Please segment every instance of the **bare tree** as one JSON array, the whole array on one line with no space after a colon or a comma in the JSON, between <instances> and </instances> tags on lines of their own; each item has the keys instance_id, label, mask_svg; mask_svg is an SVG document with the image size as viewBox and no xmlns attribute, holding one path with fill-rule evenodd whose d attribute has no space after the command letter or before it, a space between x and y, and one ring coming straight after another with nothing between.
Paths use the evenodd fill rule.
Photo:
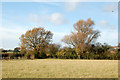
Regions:
<instances>
[{"instance_id":1,"label":"bare tree","mask_svg":"<svg viewBox=\"0 0 120 80\"><path fill-rule=\"evenodd\" d=\"M99 31L93 29L94 22L89 18L89 19L86 20L88 21L80 20L76 23L73 25L73 26L75 30L73 33L72 31L70 35L63 36L65 37L63 38L62 41L75 47L77 54L80 55L84 52L87 46L92 43L100 36Z\"/></svg>"}]
</instances>

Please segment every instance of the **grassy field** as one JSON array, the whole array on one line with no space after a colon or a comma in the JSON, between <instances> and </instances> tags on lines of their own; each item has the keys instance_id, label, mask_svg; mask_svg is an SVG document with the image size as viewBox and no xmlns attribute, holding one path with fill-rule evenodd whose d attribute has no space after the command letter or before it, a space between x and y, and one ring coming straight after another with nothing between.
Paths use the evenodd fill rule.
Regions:
<instances>
[{"instance_id":1,"label":"grassy field","mask_svg":"<svg viewBox=\"0 0 120 80\"><path fill-rule=\"evenodd\" d=\"M69 60L53 59L38 59L34 60L2 60L2 77L5 78L117 78L118 76L118 61L116 60Z\"/></svg>"}]
</instances>

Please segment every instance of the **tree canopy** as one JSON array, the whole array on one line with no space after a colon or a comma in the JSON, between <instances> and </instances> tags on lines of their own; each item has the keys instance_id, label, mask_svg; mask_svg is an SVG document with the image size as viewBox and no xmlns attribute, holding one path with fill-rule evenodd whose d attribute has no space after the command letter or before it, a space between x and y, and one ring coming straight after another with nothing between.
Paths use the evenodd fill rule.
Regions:
<instances>
[{"instance_id":1,"label":"tree canopy","mask_svg":"<svg viewBox=\"0 0 120 80\"><path fill-rule=\"evenodd\" d=\"M20 40L21 44L20 42L21 46L21 51L22 53L31 54L32 55L33 53L33 55L36 54L38 55L36 56L40 56L42 52L43 49L51 42L53 34L52 35L51 31L45 30L44 28L38 27L40 28L33 28L32 30L28 30L26 33L21 35Z\"/></svg>"},{"instance_id":2,"label":"tree canopy","mask_svg":"<svg viewBox=\"0 0 120 80\"><path fill-rule=\"evenodd\" d=\"M96 30L93 29L94 22L89 18L89 19L86 20L88 21L80 20L76 23L73 25L73 26L75 30L73 33L72 31L70 35L65 35L63 39L62 40L62 41L75 47L76 48L76 52L79 54L82 54L88 45L92 43L98 38L100 34L99 35L100 32Z\"/></svg>"}]
</instances>

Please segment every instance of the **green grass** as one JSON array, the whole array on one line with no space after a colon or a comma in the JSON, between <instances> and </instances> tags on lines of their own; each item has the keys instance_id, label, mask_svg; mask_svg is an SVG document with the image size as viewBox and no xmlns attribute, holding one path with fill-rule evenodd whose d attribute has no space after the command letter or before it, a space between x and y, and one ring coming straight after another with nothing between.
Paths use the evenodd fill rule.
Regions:
<instances>
[{"instance_id":1,"label":"green grass","mask_svg":"<svg viewBox=\"0 0 120 80\"><path fill-rule=\"evenodd\" d=\"M118 61L116 60L77 60L55 59L37 59L33 60L2 60L2 77L5 78L117 78L118 76Z\"/></svg>"}]
</instances>

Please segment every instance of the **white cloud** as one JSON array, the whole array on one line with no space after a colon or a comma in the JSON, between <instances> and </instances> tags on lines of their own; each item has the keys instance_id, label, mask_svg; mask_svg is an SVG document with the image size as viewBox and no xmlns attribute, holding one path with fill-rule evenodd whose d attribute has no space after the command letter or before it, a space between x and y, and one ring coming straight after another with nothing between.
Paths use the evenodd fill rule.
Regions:
<instances>
[{"instance_id":1,"label":"white cloud","mask_svg":"<svg viewBox=\"0 0 120 80\"><path fill-rule=\"evenodd\" d=\"M69 33L61 32L53 32L54 36L53 34L53 41L57 43L61 42L61 40L64 36L68 34Z\"/></svg>"},{"instance_id":2,"label":"white cloud","mask_svg":"<svg viewBox=\"0 0 120 80\"><path fill-rule=\"evenodd\" d=\"M29 16L29 20L34 23L37 23L39 25L44 25L50 23L52 23L54 25L59 25L66 24L68 22L66 18L60 13L54 13L50 15L45 14L45 15L38 16L40 15L34 14L30 14Z\"/></svg>"},{"instance_id":3,"label":"white cloud","mask_svg":"<svg viewBox=\"0 0 120 80\"><path fill-rule=\"evenodd\" d=\"M118 32L116 31L108 31L110 32L106 31L102 31L101 34L101 35L98 39L98 41L103 43L107 43L114 46L117 46L118 42Z\"/></svg>"},{"instance_id":4,"label":"white cloud","mask_svg":"<svg viewBox=\"0 0 120 80\"><path fill-rule=\"evenodd\" d=\"M105 25L109 23L105 20L101 20L99 23L103 25Z\"/></svg>"},{"instance_id":5,"label":"white cloud","mask_svg":"<svg viewBox=\"0 0 120 80\"><path fill-rule=\"evenodd\" d=\"M117 28L116 26L111 24L107 21L106 20L102 20L100 21L95 25L99 26L104 29L112 29L113 30Z\"/></svg>"},{"instance_id":6,"label":"white cloud","mask_svg":"<svg viewBox=\"0 0 120 80\"><path fill-rule=\"evenodd\" d=\"M114 3L107 5L103 7L103 11L106 12L112 12L117 10L118 9L118 5Z\"/></svg>"},{"instance_id":7,"label":"white cloud","mask_svg":"<svg viewBox=\"0 0 120 80\"><path fill-rule=\"evenodd\" d=\"M32 23L37 23L38 25L42 25L43 24L47 21L49 20L49 16L48 15L44 15L40 16L36 14L29 14L29 21L34 22Z\"/></svg>"},{"instance_id":8,"label":"white cloud","mask_svg":"<svg viewBox=\"0 0 120 80\"><path fill-rule=\"evenodd\" d=\"M11 33L11 34L14 33L12 34L17 33L18 34L25 33L26 30L22 28L19 27L15 28L8 28L0 27L0 31L2 38L6 38L6 36L10 38L10 34L7 35L6 34L7 33ZM3 32L4 34L2 34Z\"/></svg>"},{"instance_id":9,"label":"white cloud","mask_svg":"<svg viewBox=\"0 0 120 80\"><path fill-rule=\"evenodd\" d=\"M118 42L118 33L117 28L118 30L117 26L111 24L107 21L106 20L102 20L98 22L96 26L100 27L100 30L101 34L100 32L101 35L98 39L98 41L104 43L108 43L108 44L116 46Z\"/></svg>"},{"instance_id":10,"label":"white cloud","mask_svg":"<svg viewBox=\"0 0 120 80\"><path fill-rule=\"evenodd\" d=\"M29 17L30 20L34 22L38 22L39 20L39 19L38 15L34 14L30 14Z\"/></svg>"},{"instance_id":11,"label":"white cloud","mask_svg":"<svg viewBox=\"0 0 120 80\"><path fill-rule=\"evenodd\" d=\"M25 33L26 30L22 28L18 27L20 28L16 27L18 28L8 28L0 27L0 40L2 40L2 45L0 45L0 48L11 49L16 48L14 47L18 46L19 42L19 38L21 34Z\"/></svg>"},{"instance_id":12,"label":"white cloud","mask_svg":"<svg viewBox=\"0 0 120 80\"><path fill-rule=\"evenodd\" d=\"M65 2L65 4L64 5L66 10L68 11L72 11L76 10L77 6L77 2Z\"/></svg>"},{"instance_id":13,"label":"white cloud","mask_svg":"<svg viewBox=\"0 0 120 80\"><path fill-rule=\"evenodd\" d=\"M56 6L60 6L60 4L55 2L46 2L45 4Z\"/></svg>"},{"instance_id":14,"label":"white cloud","mask_svg":"<svg viewBox=\"0 0 120 80\"><path fill-rule=\"evenodd\" d=\"M52 24L57 25L59 25L67 23L67 20L62 14L58 13L53 13L50 17L50 19L52 23Z\"/></svg>"}]
</instances>

